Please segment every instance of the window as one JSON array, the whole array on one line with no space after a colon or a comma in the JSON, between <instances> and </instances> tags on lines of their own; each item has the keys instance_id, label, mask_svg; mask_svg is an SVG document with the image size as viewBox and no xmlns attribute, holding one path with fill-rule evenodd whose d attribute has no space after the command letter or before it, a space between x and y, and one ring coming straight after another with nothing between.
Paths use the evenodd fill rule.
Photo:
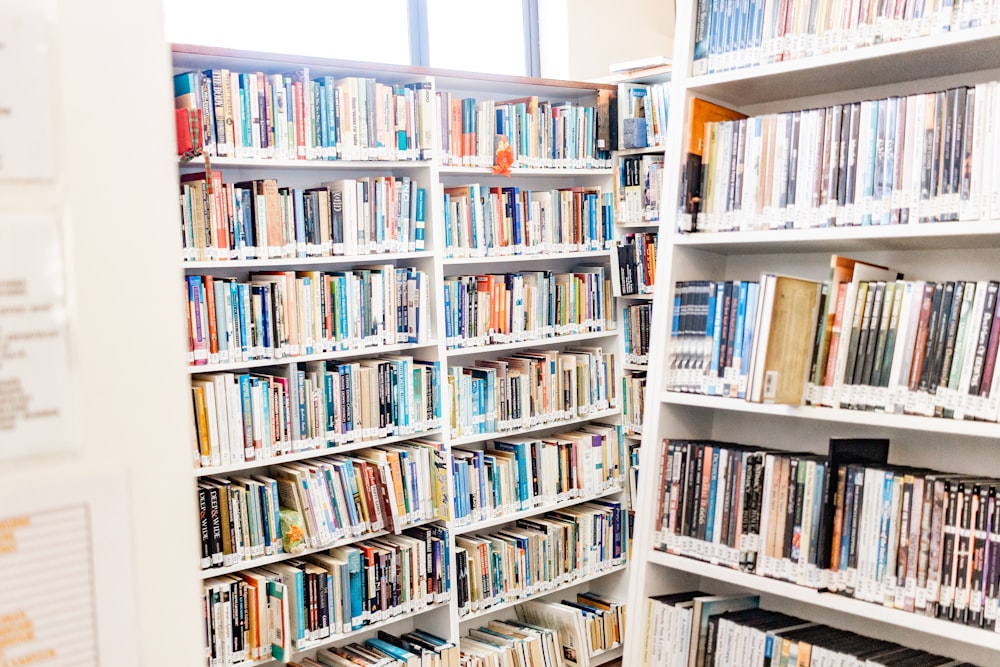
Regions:
<instances>
[{"instance_id":1,"label":"window","mask_svg":"<svg viewBox=\"0 0 1000 667\"><path fill-rule=\"evenodd\" d=\"M363 2L333 2L327 0L232 0L165 0L165 34L170 42L301 55L410 65L408 0L367 0Z\"/></svg>"},{"instance_id":2,"label":"window","mask_svg":"<svg viewBox=\"0 0 1000 667\"><path fill-rule=\"evenodd\" d=\"M484 3L465 0L366 0L362 2L336 2L329 0L189 0L165 0L165 35L169 42L268 52L400 64L415 64L441 68L515 75L539 75L537 0L493 0Z\"/></svg>"},{"instance_id":3,"label":"window","mask_svg":"<svg viewBox=\"0 0 1000 667\"><path fill-rule=\"evenodd\" d=\"M523 0L492 0L488 2L469 2L465 0L426 0L430 67L516 75L525 75L528 71L526 63L524 5Z\"/></svg>"}]
</instances>

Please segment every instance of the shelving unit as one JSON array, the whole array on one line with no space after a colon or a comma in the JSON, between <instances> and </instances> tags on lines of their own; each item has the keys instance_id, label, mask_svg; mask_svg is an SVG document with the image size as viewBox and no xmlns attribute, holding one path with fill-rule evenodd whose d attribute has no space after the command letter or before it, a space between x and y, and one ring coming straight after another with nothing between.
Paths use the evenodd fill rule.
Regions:
<instances>
[{"instance_id":1,"label":"shelving unit","mask_svg":"<svg viewBox=\"0 0 1000 667\"><path fill-rule=\"evenodd\" d=\"M709 439L768 447L791 452L826 453L830 437L890 438L889 463L995 477L1000 473L995 447L1000 431L998 424L808 406L768 405L720 397L665 391L675 283L690 280L756 280L764 270L822 281L829 278L831 253L895 267L909 278L942 280L994 278L1000 244L1000 227L995 220L859 227L832 227L760 231L683 233L679 231L682 172L690 101L696 97L754 116L937 90L998 79L1000 63L996 26L963 30L812 57L698 76L691 74L697 4L684 2L678 8L671 98L673 102L666 152L657 279L648 381L649 391L641 449L640 502L636 515L634 548L629 577L630 620L624 656L626 664L642 664L648 596L699 589L711 594L759 593L762 607L978 664L991 665L1000 661L1000 636L990 631L914 614L653 549L656 506L664 439Z\"/></svg>"},{"instance_id":2,"label":"shelving unit","mask_svg":"<svg viewBox=\"0 0 1000 667\"><path fill-rule=\"evenodd\" d=\"M610 267L609 247L558 253L531 248L521 255L500 254L480 257L446 256L443 188L471 183L536 190L582 187L612 193L613 169L607 166L550 168L513 167L510 176L498 176L489 168L446 165L439 150L431 150L420 160L294 160L210 158L211 169L221 172L226 183L274 177L281 186L307 188L338 179L389 176L410 178L426 191L426 249L417 251L324 257L182 262L185 275L235 276L243 280L257 270L342 270L378 264L417 268L428 275L429 328L421 342L371 346L296 356L191 366L191 374L279 368L289 372L307 361L368 359L387 354L402 354L438 364L442 424L419 432L290 453L263 460L194 469L195 478L245 471L416 439L437 441L448 459L446 491L451 514L409 525L435 524L448 529L452 578L455 583L455 536L510 525L522 519L592 501L624 499L623 483L555 503L548 503L479 522L458 525L454 518L455 485L451 469L451 448L482 449L492 440L532 434L546 435L573 430L589 423L618 424L621 418L620 395L606 408L510 430L455 437L449 426L448 368L529 350L564 350L578 346L598 346L616 356L616 375L611 384L620 391L624 355L620 328L613 321L603 330L464 348L447 347L442 282L450 275L528 271L570 272L578 265ZM308 66L311 75L376 77L379 81L397 84L424 82L436 93L500 100L534 95L543 100L595 104L599 93L610 93L612 86L512 77L485 77L473 74L185 46L174 46L174 73L224 67L236 71L286 72ZM460 619L454 593L451 599L292 651L300 656L319 646L371 636L381 627L401 633L418 627L456 642L470 622L513 617L511 601ZM624 600L627 564L620 564L538 592L522 599L551 598L591 589ZM205 580L388 534L379 530L298 553L267 556L202 571ZM204 172L207 160L200 157L180 164L180 174ZM591 665L621 656L621 646L594 655ZM442 146L440 122L430 130L434 147Z\"/></svg>"}]
</instances>

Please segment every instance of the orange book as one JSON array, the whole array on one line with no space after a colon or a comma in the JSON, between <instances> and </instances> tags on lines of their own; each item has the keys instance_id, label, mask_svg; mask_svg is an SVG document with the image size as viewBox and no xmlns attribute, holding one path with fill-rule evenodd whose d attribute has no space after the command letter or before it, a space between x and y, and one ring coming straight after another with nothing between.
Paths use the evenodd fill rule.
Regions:
<instances>
[{"instance_id":1,"label":"orange book","mask_svg":"<svg viewBox=\"0 0 1000 667\"><path fill-rule=\"evenodd\" d=\"M682 192L685 197L684 211L694 217L700 209L701 191L701 175L703 159L705 152L705 124L710 123L742 119L748 117L743 113L723 107L699 98L692 98L690 102L685 142L687 148L685 152L685 164L682 175ZM694 222L692 227L689 231L694 231Z\"/></svg>"},{"instance_id":2,"label":"orange book","mask_svg":"<svg viewBox=\"0 0 1000 667\"><path fill-rule=\"evenodd\" d=\"M211 449L209 436L207 410L205 401L205 397L203 388L199 386L192 386L193 405L197 440L201 459L200 463L202 467L210 465L211 457Z\"/></svg>"}]
</instances>

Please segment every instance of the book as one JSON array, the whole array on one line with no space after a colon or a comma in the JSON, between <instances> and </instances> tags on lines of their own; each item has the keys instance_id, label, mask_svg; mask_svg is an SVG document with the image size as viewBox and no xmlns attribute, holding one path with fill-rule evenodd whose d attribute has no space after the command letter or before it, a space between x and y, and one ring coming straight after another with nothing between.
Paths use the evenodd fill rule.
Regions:
<instances>
[{"instance_id":1,"label":"book","mask_svg":"<svg viewBox=\"0 0 1000 667\"><path fill-rule=\"evenodd\" d=\"M811 345L814 337L821 290L821 283L787 276L766 273L761 276L761 290L757 306L759 330L755 335L748 399L755 402L800 404L804 396L806 380L811 361Z\"/></svg>"}]
</instances>

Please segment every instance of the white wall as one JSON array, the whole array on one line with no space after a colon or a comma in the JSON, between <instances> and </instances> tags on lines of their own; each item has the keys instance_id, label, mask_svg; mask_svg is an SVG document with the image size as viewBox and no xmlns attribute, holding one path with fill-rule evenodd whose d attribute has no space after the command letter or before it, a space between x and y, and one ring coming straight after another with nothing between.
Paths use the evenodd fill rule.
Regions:
<instances>
[{"instance_id":1,"label":"white wall","mask_svg":"<svg viewBox=\"0 0 1000 667\"><path fill-rule=\"evenodd\" d=\"M73 438L79 445L77 452L0 464L0 488L25 488L42 495L53 485L110 469L127 482L132 520L119 528L131 537L131 553L117 554L116 568L131 561L135 578L122 582L135 593L124 616L135 620L136 636L124 635L120 640L138 647L139 664L148 667L202 665L197 533L187 414L188 398L184 361L183 306L177 237L176 162L173 156L172 89L160 0L22 0L26 3L47 2L56 20L52 23L55 143L59 178L53 183L0 183L0 213L29 212L56 213L61 219L67 265ZM134 667L113 653L102 655L102 667ZM116 595L110 588L97 595Z\"/></svg>"},{"instance_id":2,"label":"white wall","mask_svg":"<svg viewBox=\"0 0 1000 667\"><path fill-rule=\"evenodd\" d=\"M655 56L671 56L673 51L674 0L539 0L541 73L544 77L585 80L608 76L610 64Z\"/></svg>"}]
</instances>

